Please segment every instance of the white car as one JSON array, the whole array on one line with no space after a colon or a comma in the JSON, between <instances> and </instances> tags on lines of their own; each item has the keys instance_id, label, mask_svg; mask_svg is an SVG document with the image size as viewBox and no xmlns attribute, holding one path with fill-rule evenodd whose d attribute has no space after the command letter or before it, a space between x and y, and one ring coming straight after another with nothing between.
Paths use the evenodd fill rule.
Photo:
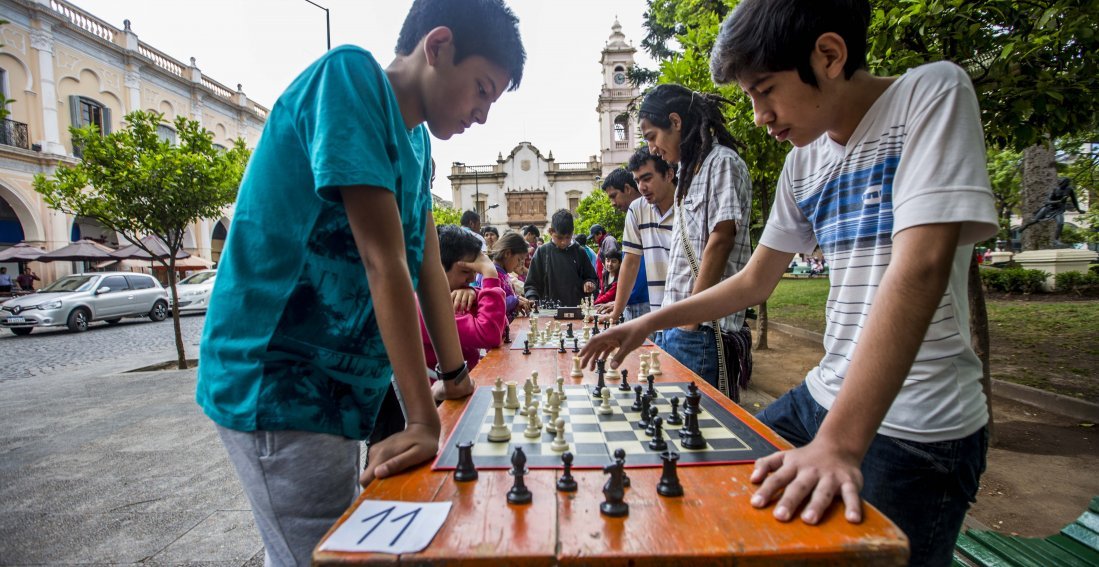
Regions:
<instances>
[{"instance_id":1,"label":"white car","mask_svg":"<svg viewBox=\"0 0 1099 567\"><path fill-rule=\"evenodd\" d=\"M204 270L193 274L177 283L177 292L179 296L179 312L184 313L206 311L208 305L208 301L216 279L216 270Z\"/></svg>"}]
</instances>

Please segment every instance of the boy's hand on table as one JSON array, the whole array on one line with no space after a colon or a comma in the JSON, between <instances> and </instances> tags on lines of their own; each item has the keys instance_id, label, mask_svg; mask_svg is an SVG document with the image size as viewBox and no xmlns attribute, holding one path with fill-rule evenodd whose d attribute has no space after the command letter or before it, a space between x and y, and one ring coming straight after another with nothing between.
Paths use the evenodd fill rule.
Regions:
<instances>
[{"instance_id":1,"label":"boy's hand on table","mask_svg":"<svg viewBox=\"0 0 1099 567\"><path fill-rule=\"evenodd\" d=\"M360 484L365 487L376 478L387 478L433 458L438 452L439 427L413 423L409 423L405 430L371 446L368 453L368 466L360 476Z\"/></svg>"},{"instance_id":2,"label":"boy's hand on table","mask_svg":"<svg viewBox=\"0 0 1099 567\"><path fill-rule=\"evenodd\" d=\"M751 498L751 504L758 509L764 507L781 492L780 497L773 511L774 518L784 522L792 520L802 503L806 503L800 517L807 524L817 524L837 496L841 498L845 506L845 517L849 523L858 523L862 521L861 501L859 496L863 483L860 467L861 457L849 454L819 437L804 447L779 452L757 460L751 476L751 482L762 485Z\"/></svg>"},{"instance_id":3,"label":"boy's hand on table","mask_svg":"<svg viewBox=\"0 0 1099 567\"><path fill-rule=\"evenodd\" d=\"M617 369L629 353L642 345L647 338L648 332L644 324L645 316L620 325L614 326L609 329L591 337L580 353L583 367L593 369L595 360L606 359L610 369Z\"/></svg>"},{"instance_id":4,"label":"boy's hand on table","mask_svg":"<svg viewBox=\"0 0 1099 567\"><path fill-rule=\"evenodd\" d=\"M477 292L471 288L462 288L451 292L453 307L455 314L467 313L471 311L477 299Z\"/></svg>"},{"instance_id":5,"label":"boy's hand on table","mask_svg":"<svg viewBox=\"0 0 1099 567\"><path fill-rule=\"evenodd\" d=\"M468 377L461 380L460 384L449 383L438 380L432 384L432 389L433 397L436 402L441 402L450 399L459 399L467 397L473 394L476 386L472 379Z\"/></svg>"}]
</instances>

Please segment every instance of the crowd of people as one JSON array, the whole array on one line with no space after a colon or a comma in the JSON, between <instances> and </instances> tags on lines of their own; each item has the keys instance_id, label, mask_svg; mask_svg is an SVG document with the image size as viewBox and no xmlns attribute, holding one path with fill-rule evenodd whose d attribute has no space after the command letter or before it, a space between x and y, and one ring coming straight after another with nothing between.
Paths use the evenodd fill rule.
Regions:
<instances>
[{"instance_id":1,"label":"crowd of people","mask_svg":"<svg viewBox=\"0 0 1099 567\"><path fill-rule=\"evenodd\" d=\"M960 67L944 62L922 65L898 77L877 77L867 71L866 38L871 6L866 0L743 0L723 22L710 58L714 82L738 85L752 100L756 123L792 146L778 182L774 206L754 253L748 239L752 184L741 145L725 124L727 99L665 83L647 91L637 110L645 146L603 181L602 189L626 218L621 243L599 225L579 236L568 210L554 212L545 235L531 225L516 234L481 228L474 212L464 214L461 227L436 227L430 215L431 135L444 140L486 121L492 103L520 84L526 59L516 17L501 0L416 0L399 33L395 59L384 69L368 51L348 45L331 50L301 74L273 107L238 194L235 229L226 241L201 345L196 399L217 430L249 498L270 565L307 564L315 544L352 503L361 484L400 473L436 455L441 431L435 401L469 396L480 350L497 346L508 318L526 314L535 300L575 306L587 295L602 300L603 316L628 321L592 338L582 353L586 365L605 358L613 369L648 338L728 396L747 382L752 363L745 309L766 300L797 254L820 249L831 263L826 355L798 386L756 416L797 447L756 461L752 506L771 506L776 520L816 524L837 498L849 522L861 522L863 498L881 510L909 536L912 564L945 564L984 468L988 429L979 361L968 343L965 276L974 243L995 234L997 223L985 163L980 113L971 81ZM366 470L359 469L360 440L370 439Z\"/></svg>"}]
</instances>

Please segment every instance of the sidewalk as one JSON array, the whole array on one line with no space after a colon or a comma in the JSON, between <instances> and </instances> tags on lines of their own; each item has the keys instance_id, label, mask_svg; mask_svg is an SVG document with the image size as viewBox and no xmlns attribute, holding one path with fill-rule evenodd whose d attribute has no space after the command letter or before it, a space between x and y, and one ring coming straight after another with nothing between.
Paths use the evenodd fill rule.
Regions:
<instances>
[{"instance_id":1,"label":"sidewalk","mask_svg":"<svg viewBox=\"0 0 1099 567\"><path fill-rule=\"evenodd\" d=\"M193 402L195 370L113 374L117 364L93 366L81 371L6 383L0 391L0 559L2 565L56 565L97 563L159 565L197 564L215 566L263 565L262 546L246 500L212 426Z\"/></svg>"}]
</instances>

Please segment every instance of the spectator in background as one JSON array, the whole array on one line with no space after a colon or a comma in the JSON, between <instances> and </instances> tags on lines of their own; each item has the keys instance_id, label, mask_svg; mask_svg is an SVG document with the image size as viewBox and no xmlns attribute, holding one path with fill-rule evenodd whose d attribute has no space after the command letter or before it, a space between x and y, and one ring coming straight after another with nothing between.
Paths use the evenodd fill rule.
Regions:
<instances>
[{"instance_id":1,"label":"spectator in background","mask_svg":"<svg viewBox=\"0 0 1099 567\"><path fill-rule=\"evenodd\" d=\"M527 257L528 245L518 233L508 231L494 246L490 256L493 261L505 295L505 308L509 322L519 315L526 315L530 309L531 302L522 296L522 287L520 286L517 292L509 274L521 268Z\"/></svg>"},{"instance_id":2,"label":"spectator in background","mask_svg":"<svg viewBox=\"0 0 1099 567\"><path fill-rule=\"evenodd\" d=\"M598 245L600 260L604 259L611 250L618 250L618 245L616 239L611 235L599 224L595 224L590 227L589 234L589 238L594 240ZM636 194L636 189L634 186L634 191Z\"/></svg>"},{"instance_id":3,"label":"spectator in background","mask_svg":"<svg viewBox=\"0 0 1099 567\"><path fill-rule=\"evenodd\" d=\"M582 298L596 290L597 284L597 277L581 247L573 242L574 222L572 214L567 210L561 209L553 214L549 231L551 242L538 248L532 261L524 289L524 296L532 301L547 300L555 301L564 306L578 306Z\"/></svg>"},{"instance_id":4,"label":"spectator in background","mask_svg":"<svg viewBox=\"0 0 1099 567\"><path fill-rule=\"evenodd\" d=\"M481 234L489 252L491 252L495 244L499 239L500 236L498 231L495 227L489 226L481 228Z\"/></svg>"},{"instance_id":5,"label":"spectator in background","mask_svg":"<svg viewBox=\"0 0 1099 567\"><path fill-rule=\"evenodd\" d=\"M13 285L13 281L10 275L8 275L6 267L0 267L0 293L11 293Z\"/></svg>"},{"instance_id":6,"label":"spectator in background","mask_svg":"<svg viewBox=\"0 0 1099 567\"><path fill-rule=\"evenodd\" d=\"M581 234L574 237L575 242L579 245L586 254L591 262L594 270L595 268L598 274L597 263L597 259L595 254L588 245L588 236Z\"/></svg>"},{"instance_id":7,"label":"spectator in background","mask_svg":"<svg viewBox=\"0 0 1099 567\"><path fill-rule=\"evenodd\" d=\"M601 294L595 299L595 304L604 304L613 302L616 295L618 284L618 277L622 259L622 255L620 251L616 250L608 253L605 264L605 273L601 280Z\"/></svg>"},{"instance_id":8,"label":"spectator in background","mask_svg":"<svg viewBox=\"0 0 1099 567\"><path fill-rule=\"evenodd\" d=\"M461 227L468 232L476 237L481 244L481 251L486 254L488 250L485 239L480 234L481 227L479 214L471 210L467 210L462 215L460 221Z\"/></svg>"},{"instance_id":9,"label":"spectator in background","mask_svg":"<svg viewBox=\"0 0 1099 567\"><path fill-rule=\"evenodd\" d=\"M39 277L29 268L26 268L23 273L16 277L16 282L21 290L26 291L33 291L33 281L41 281Z\"/></svg>"},{"instance_id":10,"label":"spectator in background","mask_svg":"<svg viewBox=\"0 0 1099 567\"><path fill-rule=\"evenodd\" d=\"M624 296L624 304L615 312L618 301L606 302L600 312L611 314L612 321L617 321L619 316L624 315L626 320L631 320L650 312L650 299L648 285L648 277L645 257L639 253L619 257L620 270L615 275L616 280L626 276L623 286L616 286L621 289ZM624 234L636 233L640 228L629 224L637 222L636 217L632 217L629 211L633 208L635 203L644 204L638 185L632 173L626 169L620 167L609 173L605 179L602 188L616 209L626 214L626 224ZM622 267L623 261L628 263Z\"/></svg>"}]
</instances>

